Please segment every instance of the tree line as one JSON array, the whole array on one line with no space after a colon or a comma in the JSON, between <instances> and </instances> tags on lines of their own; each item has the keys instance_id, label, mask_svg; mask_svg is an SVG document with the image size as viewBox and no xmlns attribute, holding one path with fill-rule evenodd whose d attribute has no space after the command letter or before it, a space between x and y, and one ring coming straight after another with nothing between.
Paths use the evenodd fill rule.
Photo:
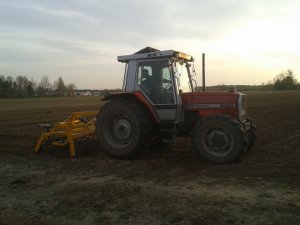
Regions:
<instances>
[{"instance_id":1,"label":"tree line","mask_svg":"<svg viewBox=\"0 0 300 225\"><path fill-rule=\"evenodd\" d=\"M43 76L38 84L33 78L29 79L25 76L20 75L15 78L11 76L6 76L0 75L0 98L24 98L35 97L58 96L74 96L74 93L77 86L73 83L65 84L61 76L51 84L47 76ZM236 86L239 91L251 91L255 90L259 91L270 90L300 90L300 84L295 77L294 73L291 69L287 69L289 70L284 71L279 74L271 81L266 84L258 85L240 85ZM217 85L215 86L207 87L206 90L217 90L222 91L228 89L229 85ZM201 91L201 86L197 90Z\"/></svg>"},{"instance_id":2,"label":"tree line","mask_svg":"<svg viewBox=\"0 0 300 225\"><path fill-rule=\"evenodd\" d=\"M205 87L207 91L227 91L231 88L234 87L239 91L269 91L276 90L274 91L289 90L300 90L300 84L297 80L295 76L295 74L291 69L287 69L289 70L284 71L277 75L275 77L273 80L266 83L263 83L260 85L217 85ZM199 86L196 91L201 91L203 87Z\"/></svg>"},{"instance_id":3,"label":"tree line","mask_svg":"<svg viewBox=\"0 0 300 225\"><path fill-rule=\"evenodd\" d=\"M29 79L25 76L20 75L16 77L8 76L6 77L0 74L0 98L26 98L35 97L58 96L73 96L75 91L76 85L72 83L66 84L63 80L61 76L51 84L47 76L43 76L38 84L33 78Z\"/></svg>"}]
</instances>

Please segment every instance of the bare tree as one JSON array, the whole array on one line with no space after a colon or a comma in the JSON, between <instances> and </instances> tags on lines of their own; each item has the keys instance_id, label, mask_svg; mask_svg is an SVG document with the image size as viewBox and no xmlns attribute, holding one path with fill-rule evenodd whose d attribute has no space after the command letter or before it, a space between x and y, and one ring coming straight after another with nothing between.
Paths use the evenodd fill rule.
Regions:
<instances>
[{"instance_id":1,"label":"bare tree","mask_svg":"<svg viewBox=\"0 0 300 225\"><path fill-rule=\"evenodd\" d=\"M39 96L45 96L47 92L49 92L51 89L51 84L50 84L48 76L47 77L46 75L42 77L40 82L37 88L37 92Z\"/></svg>"},{"instance_id":2,"label":"bare tree","mask_svg":"<svg viewBox=\"0 0 300 225\"><path fill-rule=\"evenodd\" d=\"M74 83L70 83L66 85L66 91L68 96L74 96L74 92L76 88L76 85Z\"/></svg>"},{"instance_id":3,"label":"bare tree","mask_svg":"<svg viewBox=\"0 0 300 225\"><path fill-rule=\"evenodd\" d=\"M56 91L59 96L64 96L66 89L65 83L64 82L62 78L60 76L57 81L57 84Z\"/></svg>"},{"instance_id":4,"label":"bare tree","mask_svg":"<svg viewBox=\"0 0 300 225\"><path fill-rule=\"evenodd\" d=\"M46 90L50 90L51 88L51 86L48 76L46 76L46 75L42 77L40 82L39 85L41 87Z\"/></svg>"},{"instance_id":5,"label":"bare tree","mask_svg":"<svg viewBox=\"0 0 300 225\"><path fill-rule=\"evenodd\" d=\"M27 88L28 84L29 86L29 82L27 78L27 77L19 75L19 76L16 77L16 82L18 95L20 95L17 97L25 98L23 97L28 97Z\"/></svg>"}]
</instances>

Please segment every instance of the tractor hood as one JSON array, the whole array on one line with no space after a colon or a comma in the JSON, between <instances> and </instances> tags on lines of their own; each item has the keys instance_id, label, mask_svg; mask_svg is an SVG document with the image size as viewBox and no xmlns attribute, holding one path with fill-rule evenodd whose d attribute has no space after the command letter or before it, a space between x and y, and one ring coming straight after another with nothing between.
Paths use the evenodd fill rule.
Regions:
<instances>
[{"instance_id":1,"label":"tractor hood","mask_svg":"<svg viewBox=\"0 0 300 225\"><path fill-rule=\"evenodd\" d=\"M238 104L239 100L239 96L244 94L234 92L196 92L191 93L183 93L182 96L182 101L183 105L186 110L205 109L218 109L222 108L229 109L236 108Z\"/></svg>"}]
</instances>

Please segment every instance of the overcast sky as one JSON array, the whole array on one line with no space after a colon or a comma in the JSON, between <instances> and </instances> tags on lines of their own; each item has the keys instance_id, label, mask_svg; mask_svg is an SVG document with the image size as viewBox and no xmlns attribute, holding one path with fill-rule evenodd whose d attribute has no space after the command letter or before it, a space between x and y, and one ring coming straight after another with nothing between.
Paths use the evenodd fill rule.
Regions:
<instances>
[{"instance_id":1,"label":"overcast sky","mask_svg":"<svg viewBox=\"0 0 300 225\"><path fill-rule=\"evenodd\" d=\"M75 83L78 88L116 88L121 87L123 76L124 64L117 62L117 56L133 53L144 47L149 46L162 50L172 49L184 52L194 56L199 83L201 68L201 53L206 52L207 85L224 84L258 84L265 83L271 80L280 72L291 68L296 73L296 77L300 82L300 0L253 0L249 1L233 0L164 0L108 0L104 1L98 0L0 0L0 74L7 76L25 75L34 79L39 82L42 76L47 75L52 82L61 75L66 83Z\"/></svg>"}]
</instances>

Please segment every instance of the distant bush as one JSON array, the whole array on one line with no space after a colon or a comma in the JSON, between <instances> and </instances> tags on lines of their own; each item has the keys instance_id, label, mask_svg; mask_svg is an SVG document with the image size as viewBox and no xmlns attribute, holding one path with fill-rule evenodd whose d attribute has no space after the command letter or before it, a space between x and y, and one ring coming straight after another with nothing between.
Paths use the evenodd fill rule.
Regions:
<instances>
[{"instance_id":1,"label":"distant bush","mask_svg":"<svg viewBox=\"0 0 300 225\"><path fill-rule=\"evenodd\" d=\"M289 69L289 70L282 72L275 77L274 80L274 90L294 90L299 89L300 85L297 81L297 79L296 79L293 71Z\"/></svg>"}]
</instances>

